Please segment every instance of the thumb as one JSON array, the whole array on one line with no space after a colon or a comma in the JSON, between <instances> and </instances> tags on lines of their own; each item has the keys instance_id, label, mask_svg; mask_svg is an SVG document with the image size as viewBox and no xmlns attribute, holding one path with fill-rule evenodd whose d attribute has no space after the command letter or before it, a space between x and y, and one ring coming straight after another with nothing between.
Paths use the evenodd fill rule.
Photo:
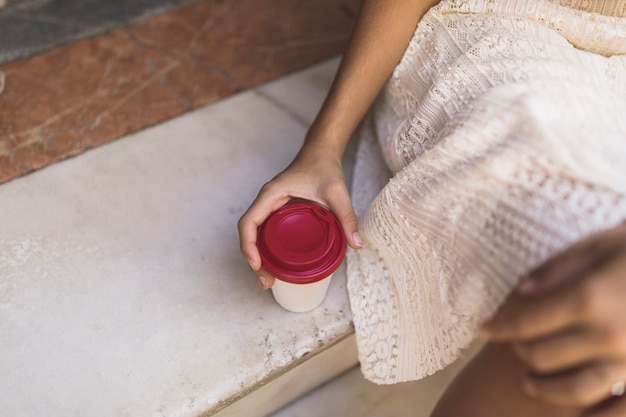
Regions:
<instances>
[{"instance_id":1,"label":"thumb","mask_svg":"<svg viewBox=\"0 0 626 417\"><path fill-rule=\"evenodd\" d=\"M349 246L354 249L360 249L363 245L358 229L358 219L352 205L351 201L349 197L336 199L329 207L339 220L343 228Z\"/></svg>"}]
</instances>

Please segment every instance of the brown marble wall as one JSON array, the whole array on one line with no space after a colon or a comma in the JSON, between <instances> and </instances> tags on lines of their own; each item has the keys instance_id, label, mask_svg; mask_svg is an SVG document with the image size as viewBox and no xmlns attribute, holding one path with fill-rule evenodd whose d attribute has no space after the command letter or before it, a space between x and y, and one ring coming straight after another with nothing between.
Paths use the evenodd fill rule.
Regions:
<instances>
[{"instance_id":1,"label":"brown marble wall","mask_svg":"<svg viewBox=\"0 0 626 417\"><path fill-rule=\"evenodd\" d=\"M349 35L358 6L357 0L325 0L305 1L283 0L204 0L124 27L25 59L0 66L0 183L133 132L331 57L341 52Z\"/></svg>"}]
</instances>

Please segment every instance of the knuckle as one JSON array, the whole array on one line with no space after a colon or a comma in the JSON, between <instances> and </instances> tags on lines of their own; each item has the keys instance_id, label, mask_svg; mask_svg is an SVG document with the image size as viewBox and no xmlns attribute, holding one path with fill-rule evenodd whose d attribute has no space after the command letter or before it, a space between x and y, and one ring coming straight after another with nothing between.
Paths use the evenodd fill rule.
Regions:
<instances>
[{"instance_id":1,"label":"knuckle","mask_svg":"<svg viewBox=\"0 0 626 417\"><path fill-rule=\"evenodd\" d=\"M339 177L323 185L323 187L328 194L334 195L347 194L347 189L343 177Z\"/></svg>"},{"instance_id":2,"label":"knuckle","mask_svg":"<svg viewBox=\"0 0 626 417\"><path fill-rule=\"evenodd\" d=\"M603 384L607 381L611 379L609 370L608 366L596 365L591 368L588 374L589 382L595 384L600 383L598 384Z\"/></svg>"},{"instance_id":3,"label":"knuckle","mask_svg":"<svg viewBox=\"0 0 626 417\"><path fill-rule=\"evenodd\" d=\"M247 219L246 215L245 215L240 218L239 219L237 223L237 227L239 231L240 235L241 234L243 229L244 229Z\"/></svg>"},{"instance_id":4,"label":"knuckle","mask_svg":"<svg viewBox=\"0 0 626 417\"><path fill-rule=\"evenodd\" d=\"M626 328L622 327L613 327L607 331L605 336L604 345L609 349L620 354L620 356L626 356Z\"/></svg>"},{"instance_id":5,"label":"knuckle","mask_svg":"<svg viewBox=\"0 0 626 417\"><path fill-rule=\"evenodd\" d=\"M273 188L273 182L271 181L266 183L260 188L259 193L259 195L266 193L272 190Z\"/></svg>"},{"instance_id":6,"label":"knuckle","mask_svg":"<svg viewBox=\"0 0 626 417\"><path fill-rule=\"evenodd\" d=\"M249 251L246 245L243 241L240 241L239 249L240 249L241 254L248 258L249 255Z\"/></svg>"},{"instance_id":7,"label":"knuckle","mask_svg":"<svg viewBox=\"0 0 626 417\"><path fill-rule=\"evenodd\" d=\"M570 396L569 395L570 400L574 406L585 406L593 404L596 401L590 390L586 388L583 384L574 384L571 389Z\"/></svg>"},{"instance_id":8,"label":"knuckle","mask_svg":"<svg viewBox=\"0 0 626 417\"><path fill-rule=\"evenodd\" d=\"M510 331L520 336L525 336L527 332L528 327L527 319L523 315L515 314L511 314L507 319L507 326Z\"/></svg>"},{"instance_id":9,"label":"knuckle","mask_svg":"<svg viewBox=\"0 0 626 417\"><path fill-rule=\"evenodd\" d=\"M592 285L584 285L578 293L574 308L578 314L587 319L595 319L600 317L604 308L602 296L596 287Z\"/></svg>"},{"instance_id":10,"label":"knuckle","mask_svg":"<svg viewBox=\"0 0 626 417\"><path fill-rule=\"evenodd\" d=\"M350 211L342 216L342 222L346 224L356 224L358 221L357 217L354 211Z\"/></svg>"},{"instance_id":11,"label":"knuckle","mask_svg":"<svg viewBox=\"0 0 626 417\"><path fill-rule=\"evenodd\" d=\"M546 372L550 370L548 358L544 355L542 350L538 348L534 347L528 347L524 349L523 355L527 364L531 370L538 373L542 373Z\"/></svg>"},{"instance_id":12,"label":"knuckle","mask_svg":"<svg viewBox=\"0 0 626 417\"><path fill-rule=\"evenodd\" d=\"M249 236L248 226L250 222L249 216L245 215L239 219L237 223L237 227L240 240L240 241L244 241L248 234Z\"/></svg>"},{"instance_id":13,"label":"knuckle","mask_svg":"<svg viewBox=\"0 0 626 417\"><path fill-rule=\"evenodd\" d=\"M595 393L599 390L596 388L600 387L600 391L604 391L613 382L611 373L608 366L602 365L596 365L591 368L585 377L583 388L584 392L580 394L581 398L587 403L592 402L595 398Z\"/></svg>"},{"instance_id":14,"label":"knuckle","mask_svg":"<svg viewBox=\"0 0 626 417\"><path fill-rule=\"evenodd\" d=\"M593 379L588 375L580 375L563 384L562 396L572 405L579 406L584 406L589 405L595 402L594 390L592 389L590 380Z\"/></svg>"}]
</instances>

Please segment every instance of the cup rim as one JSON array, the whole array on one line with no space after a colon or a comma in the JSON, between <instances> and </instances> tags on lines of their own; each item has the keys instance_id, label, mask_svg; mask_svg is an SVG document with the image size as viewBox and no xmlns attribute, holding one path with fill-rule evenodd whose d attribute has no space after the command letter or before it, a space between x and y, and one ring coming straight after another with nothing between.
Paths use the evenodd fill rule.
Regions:
<instances>
[{"instance_id":1,"label":"cup rim","mask_svg":"<svg viewBox=\"0 0 626 417\"><path fill-rule=\"evenodd\" d=\"M343 228L337 218L327 207L315 202L298 199L289 202L271 214L259 227L257 233L257 247L261 256L263 268L277 279L294 284L307 284L321 281L334 273L344 260L346 249L346 240ZM266 240L267 235L273 233L277 235L290 233L288 226L276 226L276 224L284 225L286 223L278 221L293 215L301 216L304 214L316 218L324 228L327 234L324 241L325 246L320 246L323 258L303 267L292 267L276 258L269 249Z\"/></svg>"}]
</instances>

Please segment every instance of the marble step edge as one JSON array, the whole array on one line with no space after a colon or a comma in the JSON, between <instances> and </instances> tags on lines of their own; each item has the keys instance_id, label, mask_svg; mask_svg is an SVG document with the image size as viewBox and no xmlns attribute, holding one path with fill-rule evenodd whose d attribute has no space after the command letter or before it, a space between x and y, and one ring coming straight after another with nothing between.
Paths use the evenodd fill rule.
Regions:
<instances>
[{"instance_id":1,"label":"marble step edge","mask_svg":"<svg viewBox=\"0 0 626 417\"><path fill-rule=\"evenodd\" d=\"M284 368L280 369L253 388L243 391L238 395L225 401L218 406L196 417L266 417L305 394L336 377L346 371L358 365L356 338L353 331L340 337L320 351L312 355L308 355Z\"/></svg>"}]
</instances>

